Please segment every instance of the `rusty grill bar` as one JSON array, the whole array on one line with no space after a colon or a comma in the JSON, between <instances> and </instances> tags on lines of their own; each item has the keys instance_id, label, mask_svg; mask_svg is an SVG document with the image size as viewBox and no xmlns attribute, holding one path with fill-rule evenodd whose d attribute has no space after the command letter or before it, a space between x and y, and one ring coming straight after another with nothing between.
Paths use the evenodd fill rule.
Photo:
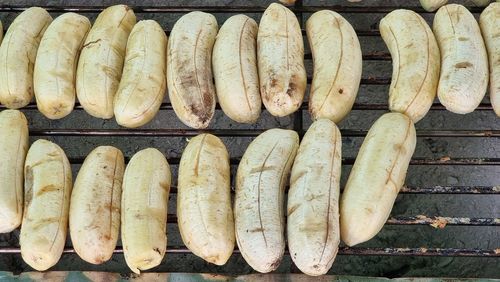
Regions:
<instances>
[{"instance_id":1,"label":"rusty grill bar","mask_svg":"<svg viewBox=\"0 0 500 282\"><path fill-rule=\"evenodd\" d=\"M210 133L222 137L255 137L266 129L210 129L204 130L182 129L107 129L45 128L41 129L30 130L30 136L104 136L155 137L191 137L201 133ZM343 246L339 250L338 255L377 256L410 256L421 257L425 256L456 257L500 257L500 249L444 248L400 248L392 247L382 248L356 247L352 248ZM390 225L430 225L440 229L446 226L467 226L471 228L478 226L500 227L500 218L437 217L433 216L417 215L415 216L391 217L386 223ZM197 10L213 13L261 13L267 8L263 6L193 6L189 7L171 6L154 7L150 6L138 6L132 7L135 13L185 13ZM500 195L500 186L428 186L422 187L406 186L401 189L400 194L427 194ZM324 9L331 9L340 13L387 13L402 7L396 6L359 6L351 5L315 6L303 6L300 0L290 9L297 14L303 28L302 13L310 13ZM413 158L410 165L500 166L500 158L444 158L440 159L418 158ZM449 137L500 138L500 130L443 130L417 130L417 137ZM96 13L101 12L106 6L76 6L40 5L50 12L63 12ZM303 122L303 113L309 108L306 100L293 117L293 127L300 135L304 135ZM388 111L388 104L355 103L352 110L365 111ZM363 60L370 61L391 61L389 52L371 51L363 54ZM361 85L390 85L391 77L366 77L361 80ZM29 7L21 5L0 5L0 12L20 12ZM368 131L345 129L341 131L343 137L364 137ZM360 36L372 37L381 35L377 29L357 29L356 33ZM169 246L166 253L181 254L187 254L192 253L184 246ZM20 254L20 246L2 246L0 250L0 254ZM492 106L488 103L481 103L475 111L492 111ZM163 111L172 111L172 105L168 102L163 102L159 109ZM447 110L438 103L434 103L430 111L442 111ZM404 7L419 13L429 13L418 6ZM168 223L176 223L178 217L174 214L168 214ZM70 163L77 165L83 163L83 158L71 158ZM343 165L350 165L354 163L355 158L343 158ZM76 254L74 248L68 247L64 249L64 254ZM36 103L31 103L22 110L36 110ZM168 158L170 164L179 164L179 158ZM123 247L116 247L114 254L123 254ZM231 158L231 165L238 165L239 158ZM474 7L470 9L474 13L482 12L482 8ZM172 195L177 193L177 187L173 186L171 190ZM81 104L77 103L74 110L82 110ZM306 52L305 59L312 59L311 54ZM240 251L236 248L233 252L239 255ZM170 29L164 30L169 35ZM0 109L6 108L1 104ZM307 81L311 82L310 75ZM218 104L216 108L221 109Z\"/></svg>"},{"instance_id":2,"label":"rusty grill bar","mask_svg":"<svg viewBox=\"0 0 500 282\"><path fill-rule=\"evenodd\" d=\"M213 13L255 13L264 12L267 6L236 6L226 5L224 6L138 6L129 6L137 13L185 13L198 10ZM300 13L306 13L315 12L327 8L342 13L388 13L394 10L403 7L397 6L345 6L341 5L319 6L303 6L301 1L297 1L294 6L289 7L293 12ZM45 5L39 5L43 8L50 12L68 12L91 13L98 13L108 6L75 6ZM21 5L0 5L0 12L20 12L28 8ZM409 6L404 8L420 13L429 13L419 6ZM482 12L482 8L474 7L469 7L472 13Z\"/></svg>"},{"instance_id":3,"label":"rusty grill bar","mask_svg":"<svg viewBox=\"0 0 500 282\"><path fill-rule=\"evenodd\" d=\"M353 104L353 110L388 110L388 104L378 104L358 103ZM489 103L481 103L475 111L487 111L485 110L491 111L493 106ZM437 110L442 111L446 110L444 106L438 103L434 103L431 107L431 110ZM171 103L163 102L160 107L160 110L173 110ZM29 110L37 110L37 107L35 103L31 103L22 109ZM308 109L308 102L306 101L302 104L300 109L304 111ZM75 105L74 110L84 110L80 103L77 102ZM221 109L220 104L216 104L216 109ZM7 108L3 105L0 105L0 109L4 109ZM264 107L261 108L264 109Z\"/></svg>"},{"instance_id":4,"label":"rusty grill bar","mask_svg":"<svg viewBox=\"0 0 500 282\"><path fill-rule=\"evenodd\" d=\"M135 136L180 137L192 137L202 133L210 133L222 137L255 137L265 131L265 129L208 129L204 130L186 129L135 129L131 130L123 129L38 129L36 130L30 130L30 135L37 136ZM417 132L417 137L500 137L500 130L421 130ZM463 164L494 164L498 162L496 158L478 158L469 160L465 159L460 159ZM364 137L368 131L364 130L351 130L345 129L341 131L343 137ZM452 160L429 160L430 164L457 164ZM304 130L300 129L296 130L300 135L304 135Z\"/></svg>"},{"instance_id":5,"label":"rusty grill bar","mask_svg":"<svg viewBox=\"0 0 500 282\"><path fill-rule=\"evenodd\" d=\"M354 255L377 256L427 256L458 257L496 257L500 254L498 250L465 249L459 248L379 248L360 248L340 247L338 253L340 255ZM189 254L192 252L184 247L171 247L169 246L166 252L172 254ZM20 254L20 248L1 248L0 253L9 254ZM62 254L76 254L75 250L72 248L65 248ZM121 247L117 247L114 251L115 254L123 254L123 250ZM240 254L239 250L235 248L234 253L236 254ZM285 254L289 255L288 250L285 250Z\"/></svg>"}]
</instances>

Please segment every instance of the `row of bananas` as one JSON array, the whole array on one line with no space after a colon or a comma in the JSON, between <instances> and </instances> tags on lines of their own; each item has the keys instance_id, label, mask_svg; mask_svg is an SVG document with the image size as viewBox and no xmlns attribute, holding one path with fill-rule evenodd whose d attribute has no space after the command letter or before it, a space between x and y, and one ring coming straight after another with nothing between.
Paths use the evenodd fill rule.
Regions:
<instances>
[{"instance_id":1,"label":"row of bananas","mask_svg":"<svg viewBox=\"0 0 500 282\"><path fill-rule=\"evenodd\" d=\"M282 5L272 4L266 12L259 28L254 20L244 15L237 15L226 21L219 32L217 21L213 15L201 12L192 12L181 17L174 26L167 44L167 37L158 23L151 20L137 22L134 12L125 5L112 6L100 13L92 27L87 17L71 13L63 14L54 20L43 8L34 7L26 10L17 17L9 28L0 49L0 65L3 65L0 75L0 102L9 108L16 109L26 106L35 96L38 109L49 119L58 119L64 117L72 111L77 97L85 111L95 117L107 119L115 116L118 124L128 127L138 127L150 121L158 111L168 85L170 100L176 113L184 124L196 128L206 128L213 117L216 101L216 92L222 108L233 119L239 122L254 123L259 116L261 109L261 84L265 104L273 115L283 116L295 111L302 102L306 86L306 77L303 58L304 54L301 30L295 15ZM351 92L352 102L356 94Z\"/></svg>"},{"instance_id":2,"label":"row of bananas","mask_svg":"<svg viewBox=\"0 0 500 282\"><path fill-rule=\"evenodd\" d=\"M243 257L254 270L265 273L275 270L282 260L286 244L285 232L292 259L302 272L312 275L323 275L331 268L341 239L350 246L369 240L379 232L388 218L397 195L402 186L416 142L415 128L411 119L401 113L387 113L380 118L369 131L353 167L341 200L340 194L341 152L341 135L336 125L328 119L319 119L312 124L299 146L299 136L294 130L270 129L253 140L242 157L236 175L234 209L231 199L229 154L223 142L212 134L201 134L191 139L183 152L179 167L177 206L178 225L183 242L196 255L211 263L223 266L232 254L236 242ZM0 233L11 232L21 225L20 238L21 254L25 262L36 270L43 271L55 265L61 257L69 230L73 248L82 259L93 264L100 264L109 260L113 254L120 232L126 263L135 274L161 264L167 245L167 206L172 178L169 164L161 152L153 148L144 149L136 153L125 167L124 156L120 150L111 146L99 146L86 157L73 184L70 164L64 152L58 145L43 139L36 140L29 148L27 119L18 110L5 110L0 113L0 181ZM289 184L287 211L284 210L285 188Z\"/></svg>"},{"instance_id":3,"label":"row of bananas","mask_svg":"<svg viewBox=\"0 0 500 282\"><path fill-rule=\"evenodd\" d=\"M217 99L226 115L237 122L254 123L260 116L262 102L273 116L286 116L296 111L302 103L307 85L304 63L304 46L300 26L295 15L287 7L274 3L265 10L259 25L246 15L237 15L228 19L220 29L214 16L203 12L191 12L181 17L175 24L168 39L159 24L152 20L137 21L133 11L125 5L110 6L100 14L92 27L86 17L72 13L63 14L54 20L44 9L33 7L20 14L10 26L0 47L0 88L0 102L9 108L20 108L28 104L35 95L38 108L47 118L56 119L64 117L72 111L77 96L84 109L92 116L108 119L115 116L118 124L128 127L142 126L151 120L158 111L167 88L174 111L183 123L194 128L206 128L213 117ZM418 14L405 10L394 10L380 22L381 34L393 58L393 73L389 96L389 109L407 114L416 122L427 113L437 93L442 104L452 112L463 114L474 110L485 95L490 71L490 96L495 111L500 115L499 74L499 38L497 34L500 4L492 3L483 12L480 19L481 30L470 12L464 6L452 4L441 7L436 14L432 31ZM338 123L350 112L358 91L362 69L362 57L360 45L354 29L342 16L332 11L325 10L314 13L305 24L314 62L314 70L308 106L313 119L326 118Z\"/></svg>"}]
</instances>

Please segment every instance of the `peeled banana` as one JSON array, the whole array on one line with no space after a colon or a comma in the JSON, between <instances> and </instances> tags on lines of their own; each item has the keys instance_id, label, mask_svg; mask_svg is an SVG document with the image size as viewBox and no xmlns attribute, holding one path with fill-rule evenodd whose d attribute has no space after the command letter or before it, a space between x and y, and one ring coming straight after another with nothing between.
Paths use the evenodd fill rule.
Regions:
<instances>
[{"instance_id":1,"label":"peeled banana","mask_svg":"<svg viewBox=\"0 0 500 282\"><path fill-rule=\"evenodd\" d=\"M52 21L52 18L47 11L42 8L37 7L33 7L27 9L17 16L9 27L0 47L0 102L8 108L17 109L26 106L32 99L34 94L33 89L33 73L35 61L39 44L46 29Z\"/></svg>"},{"instance_id":2,"label":"peeled banana","mask_svg":"<svg viewBox=\"0 0 500 282\"><path fill-rule=\"evenodd\" d=\"M301 143L293 165L290 180L290 189L288 193L287 232L289 250L293 261L301 271L307 274L316 276L326 274L331 267L337 254L340 241L339 218L339 205L341 162L341 138L340 131L334 123L327 119L319 119L313 123L307 131Z\"/></svg>"},{"instance_id":3,"label":"peeled banana","mask_svg":"<svg viewBox=\"0 0 500 282\"><path fill-rule=\"evenodd\" d=\"M479 22L489 58L489 72L490 70L489 89L490 100L496 114L500 117L500 29L499 31L500 23L500 3L492 3L481 14Z\"/></svg>"},{"instance_id":4,"label":"peeled banana","mask_svg":"<svg viewBox=\"0 0 500 282\"><path fill-rule=\"evenodd\" d=\"M446 4L449 1L447 0L420 0L420 3L423 8L427 11L432 12L438 9L442 6Z\"/></svg>"},{"instance_id":5,"label":"peeled banana","mask_svg":"<svg viewBox=\"0 0 500 282\"><path fill-rule=\"evenodd\" d=\"M84 260L93 264L100 264L107 261L111 258L117 242L120 225L120 212L123 172L124 174L124 157L120 150L111 146L100 146L93 150L85 159L76 178L71 198L69 222L72 244L77 254Z\"/></svg>"},{"instance_id":6,"label":"peeled banana","mask_svg":"<svg viewBox=\"0 0 500 282\"><path fill-rule=\"evenodd\" d=\"M282 117L290 114L296 111L300 106L303 100L306 87L306 73L304 65L304 47L300 25L295 15L289 9L282 5L277 3L272 3L265 11L260 22L257 38L257 56L260 85L262 99L266 108L272 115Z\"/></svg>"},{"instance_id":7,"label":"peeled banana","mask_svg":"<svg viewBox=\"0 0 500 282\"><path fill-rule=\"evenodd\" d=\"M0 159L0 233L5 233L13 231L21 224L23 211L23 195L24 189L23 180L24 174L23 172L25 159L28 148L29 141L27 120L23 113L17 110L5 110L0 112L0 154L2 157Z\"/></svg>"},{"instance_id":8,"label":"peeled banana","mask_svg":"<svg viewBox=\"0 0 500 282\"><path fill-rule=\"evenodd\" d=\"M324 10L315 13L306 21L306 30L312 53L314 64L314 71L309 102L309 110L314 120L322 118L327 118L336 123L340 122L351 110L357 94L360 82L362 69L362 55L359 41L355 32L351 25L339 14L328 10Z\"/></svg>"},{"instance_id":9,"label":"peeled banana","mask_svg":"<svg viewBox=\"0 0 500 282\"><path fill-rule=\"evenodd\" d=\"M125 5L116 5L107 8L100 13L88 34L82 49L78 64L76 82L76 90L78 99L85 111L91 115L99 118L108 119L113 117L113 103L116 92L118 88L122 73L128 36L136 22L136 18L132 9Z\"/></svg>"},{"instance_id":10,"label":"peeled banana","mask_svg":"<svg viewBox=\"0 0 500 282\"><path fill-rule=\"evenodd\" d=\"M479 26L473 15L462 5L454 4L450 4L440 8L436 14L434 19L433 28L441 53L441 71L438 89L438 97L440 101L449 111L460 114L464 114L472 112L480 103L485 95L488 83L488 61L485 47Z\"/></svg>"},{"instance_id":11,"label":"peeled banana","mask_svg":"<svg viewBox=\"0 0 500 282\"><path fill-rule=\"evenodd\" d=\"M57 145L47 140L39 139L33 143L27 154L24 171L25 175L25 207L19 242L23 260L33 268L39 271L44 271L56 264L62 254L66 240L71 190L72 190L72 176L70 164L63 150Z\"/></svg>"},{"instance_id":12,"label":"peeled banana","mask_svg":"<svg viewBox=\"0 0 500 282\"><path fill-rule=\"evenodd\" d=\"M236 179L236 192L234 208L236 242L243 257L250 266L257 271L265 273L275 270L281 262L285 248L285 240L284 236L285 228L284 207L283 203L285 186L299 143L299 136L294 130L272 129L263 133L253 140L242 157L238 169Z\"/></svg>"},{"instance_id":13,"label":"peeled banana","mask_svg":"<svg viewBox=\"0 0 500 282\"><path fill-rule=\"evenodd\" d=\"M213 68L218 100L222 109L226 115L237 122L246 123L255 123L260 116L262 103L260 94L259 85L256 56L256 39L258 27L257 23L250 17L243 15L235 15L226 20L217 35L213 50Z\"/></svg>"},{"instance_id":14,"label":"peeled banana","mask_svg":"<svg viewBox=\"0 0 500 282\"><path fill-rule=\"evenodd\" d=\"M391 83L389 91L389 109L394 112L398 112L408 115L415 123L423 118L429 110L436 96L439 78L440 68L440 57L439 48L431 29L422 17L413 11L400 9L392 12L385 16L380 22L380 33L390 52L393 62L393 70Z\"/></svg>"},{"instance_id":15,"label":"peeled banana","mask_svg":"<svg viewBox=\"0 0 500 282\"><path fill-rule=\"evenodd\" d=\"M371 239L381 230L388 218L399 191L403 185L409 164L416 145L416 134L414 125L410 118L400 113L387 113L378 119L369 130L361 147L351 171L341 198L340 207L340 229L342 241L349 246L353 246Z\"/></svg>"},{"instance_id":16,"label":"peeled banana","mask_svg":"<svg viewBox=\"0 0 500 282\"><path fill-rule=\"evenodd\" d=\"M121 209L121 236L126 263L134 273L139 274L141 270L147 270L160 264L165 254L167 243L166 227L167 223L167 205L171 182L171 174L169 165L161 152L156 149L150 148L137 152L131 159L126 168L123 179Z\"/></svg>"},{"instance_id":17,"label":"peeled banana","mask_svg":"<svg viewBox=\"0 0 500 282\"><path fill-rule=\"evenodd\" d=\"M188 126L199 129L206 128L209 124L214 114L216 101L215 87L213 82L212 67L212 51L218 29L217 21L213 15L207 13L195 11L187 14L181 17L175 24L171 32L168 43L167 64L167 78L169 97L175 112L181 121Z\"/></svg>"},{"instance_id":18,"label":"peeled banana","mask_svg":"<svg viewBox=\"0 0 500 282\"><path fill-rule=\"evenodd\" d=\"M77 64L80 50L86 37L91 25L87 17L73 13L65 13L54 20L48 27L42 38L38 50L33 74L34 92L36 99L38 109L43 115L50 119L59 119L65 117L73 110L76 98L75 83L75 77Z\"/></svg>"},{"instance_id":19,"label":"peeled banana","mask_svg":"<svg viewBox=\"0 0 500 282\"><path fill-rule=\"evenodd\" d=\"M178 183L177 208L178 224L181 236L186 246L196 255L211 263L219 265L224 265L232 254L235 242L233 214L231 204L230 172L229 155L223 142L215 136L210 134L201 134L191 139L184 151L180 162Z\"/></svg>"},{"instance_id":20,"label":"peeled banana","mask_svg":"<svg viewBox=\"0 0 500 282\"><path fill-rule=\"evenodd\" d=\"M167 37L159 24L153 20L144 20L138 22L134 27L130 33L127 45L123 74L115 97L114 106L114 112L117 123L126 127L136 127L141 126L152 120L157 113L164 98L166 87L166 55Z\"/></svg>"}]
</instances>

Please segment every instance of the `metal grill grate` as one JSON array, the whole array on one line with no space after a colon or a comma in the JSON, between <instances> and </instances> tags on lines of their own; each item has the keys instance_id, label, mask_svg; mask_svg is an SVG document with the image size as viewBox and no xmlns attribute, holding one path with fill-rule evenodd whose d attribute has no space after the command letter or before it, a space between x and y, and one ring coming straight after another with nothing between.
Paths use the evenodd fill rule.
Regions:
<instances>
[{"instance_id":1,"label":"metal grill grate","mask_svg":"<svg viewBox=\"0 0 500 282\"><path fill-rule=\"evenodd\" d=\"M70 127L61 125L57 122L51 122L46 126L35 126L30 128L30 136L47 138L64 137L96 138L121 137L147 139L153 137L173 138L194 136L202 132L208 132L218 136L233 139L254 137L269 128L219 128L216 121L209 129L200 131L187 128L183 126L166 128L148 128L130 129L120 128L112 121L105 124L111 126L101 126L101 121L87 116L86 119L93 124L92 128L81 128L77 121ZM440 256L463 257L500 257L500 249L452 248L423 247L417 248L404 248L388 246L384 248L376 247L341 247L338 255L375 256ZM444 217L415 215L413 216L396 216L389 219L387 224L399 226L410 225L431 225L439 220L447 225L475 228L479 226L496 228L497 235L500 224L500 217ZM245 13L262 13L267 6L237 6L227 5L213 6L203 5L186 7L178 6L133 6L134 12L148 19L148 14L179 13L201 10L206 12L226 14ZM500 186L490 185L426 185L420 186L410 185L402 189L401 194L444 195L489 195L500 196ZM416 157L411 160L411 166L472 166L483 167L490 166L500 175L500 157L446 157L440 158ZM482 129L421 129L417 128L418 138L470 138L493 139L497 142L500 135L500 127L491 124ZM302 27L305 14L324 9L330 9L341 13L361 14L387 13L401 6L359 6L353 5L311 6L305 5L299 0L291 9L295 12ZM41 6L53 13L67 12L88 13L99 13L105 6L45 6ZM293 116L289 127L303 135L307 127L308 117L306 100L303 105ZM390 54L385 50L363 52L363 59L366 64L383 61L391 62ZM388 110L387 103L356 102L352 111L371 112ZM390 73L384 73L379 76L362 77L361 84L368 86L373 85L388 86L390 82ZM342 138L357 138L366 136L367 130L341 126ZM20 250L16 238L13 245L0 245L0 254L7 255L19 254ZM0 5L0 13L20 12L30 6L21 5ZM380 37L380 32L375 29L355 29L359 37ZM174 246L169 244L167 253L180 254L189 254L189 250L183 246ZM36 104L32 103L22 110L30 117L37 117ZM485 100L475 111L487 111L487 115L493 115L491 104ZM79 166L83 161L85 154L81 151L79 156L70 156L71 165ZM161 106L160 112L169 112L173 116L172 106L166 99ZM180 152L173 156L167 155L170 164L178 165ZM431 112L441 112L446 109L437 102L431 107ZM418 6L406 6L405 8L424 14L429 14ZM352 165L355 157L344 157L343 165ZM177 219L175 214L169 214L167 222L175 224ZM81 105L77 103L75 110L69 117L80 111L84 116ZM230 162L234 167L239 163L239 157L233 157ZM64 251L65 254L73 254L75 250L68 246ZM477 13L483 10L474 6L470 11ZM306 51L305 59L311 61L311 53ZM114 252L119 254L124 252L120 246ZM177 191L175 185L171 190L171 194L175 195ZM312 78L309 70L308 84ZM172 26L168 26L167 35ZM366 122L367 126L371 124L370 120ZM465 120L471 116L463 116ZM220 111L220 105L215 108ZM498 119L493 119L498 125ZM240 253L236 248L235 253Z\"/></svg>"}]
</instances>

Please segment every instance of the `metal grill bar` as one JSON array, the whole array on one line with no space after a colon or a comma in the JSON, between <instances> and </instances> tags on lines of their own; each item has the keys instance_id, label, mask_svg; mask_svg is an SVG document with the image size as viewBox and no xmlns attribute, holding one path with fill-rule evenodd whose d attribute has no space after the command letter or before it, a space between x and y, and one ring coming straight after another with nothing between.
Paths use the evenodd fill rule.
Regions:
<instances>
[{"instance_id":1,"label":"metal grill bar","mask_svg":"<svg viewBox=\"0 0 500 282\"><path fill-rule=\"evenodd\" d=\"M364 29L356 29L355 31L357 35L357 36L361 37L365 36L369 37L374 36L380 36L380 31L376 29L362 30ZM373 60L377 60L381 58L384 60L390 60L390 54L386 52L382 52L378 51L379 52L373 52L374 54L372 55L376 58ZM306 52L304 55L305 60L306 59L311 59L312 57L311 53ZM164 31L169 37L170 35L171 29L164 29ZM301 33L306 37L306 33L305 29L301 29ZM4 34L8 31L5 29L3 30ZM370 56L365 59L370 60Z\"/></svg>"},{"instance_id":2,"label":"metal grill bar","mask_svg":"<svg viewBox=\"0 0 500 282\"><path fill-rule=\"evenodd\" d=\"M395 217L389 218L386 224L393 225L433 225L437 228L443 228L448 225L457 226L500 226L500 218L476 218L454 217L446 217L434 216L430 217L423 215L419 215L417 216L411 216ZM177 223L178 219L176 214L167 214L167 223Z\"/></svg>"},{"instance_id":3,"label":"metal grill bar","mask_svg":"<svg viewBox=\"0 0 500 282\"><path fill-rule=\"evenodd\" d=\"M378 51L379 52L373 52L373 54L369 53L367 55L363 55L363 59L368 60L389 60L391 59L390 54L386 52L382 52ZM362 37L364 36L369 37L376 36L380 36L380 31L375 29L372 29L368 30L355 30L357 36ZM312 59L312 57L311 53L306 52L304 55L304 59L309 60L307 59ZM168 35L166 36L170 36L170 34L171 30L167 29L164 29L164 32ZM306 35L306 31L302 28L301 32L305 37ZM8 31L5 29L3 30L4 34Z\"/></svg>"},{"instance_id":4,"label":"metal grill bar","mask_svg":"<svg viewBox=\"0 0 500 282\"><path fill-rule=\"evenodd\" d=\"M409 187L405 186L400 190L399 194L459 194L457 195L466 194L500 194L500 186L441 186L419 187ZM176 194L178 191L176 186L171 186L170 191L171 194ZM288 191L289 187L285 187L285 191ZM234 190L230 192L234 194ZM343 190L341 187L341 191Z\"/></svg>"},{"instance_id":5,"label":"metal grill bar","mask_svg":"<svg viewBox=\"0 0 500 282\"><path fill-rule=\"evenodd\" d=\"M386 224L395 225L431 225L440 228L439 226L449 225L460 226L500 226L500 218L477 218L455 217L447 217L433 216L429 217L422 215L417 216L401 217L395 217L389 218Z\"/></svg>"},{"instance_id":6,"label":"metal grill bar","mask_svg":"<svg viewBox=\"0 0 500 282\"><path fill-rule=\"evenodd\" d=\"M262 13L268 6L238 6L226 5L224 6L164 6L160 7L148 6L131 6L135 13L185 13L193 11L201 11L213 13ZM353 6L330 5L326 6L293 6L289 7L293 12L300 13L310 13L325 9L330 9L340 13L388 13L396 9L403 8L399 6ZM75 6L45 5L39 5L43 8L50 12L68 12L91 13L98 13L108 6ZM20 12L28 8L22 5L0 5L0 12ZM429 13L419 6L409 6L404 9L412 10L418 13ZM468 7L472 13L480 13L483 9L479 7Z\"/></svg>"},{"instance_id":7,"label":"metal grill bar","mask_svg":"<svg viewBox=\"0 0 500 282\"><path fill-rule=\"evenodd\" d=\"M411 187L403 186L399 193L412 194L500 194L500 186L442 186L420 187Z\"/></svg>"},{"instance_id":8,"label":"metal grill bar","mask_svg":"<svg viewBox=\"0 0 500 282\"><path fill-rule=\"evenodd\" d=\"M388 110L388 104L381 104L359 103L354 103L352 110ZM481 103L474 111L491 111L492 107L491 103ZM436 110L443 111L447 109L439 103L435 103L431 106L431 110ZM33 102L25 106L20 110L37 110L37 105ZM163 102L160 107L160 110L173 110L171 103ZM309 105L308 101L304 101L299 110L307 110ZM80 103L76 103L74 109L75 110L84 110ZM221 109L220 104L216 103L216 109ZM0 109L6 109L5 105L0 105ZM263 105L261 109L266 109Z\"/></svg>"},{"instance_id":9,"label":"metal grill bar","mask_svg":"<svg viewBox=\"0 0 500 282\"><path fill-rule=\"evenodd\" d=\"M188 137L195 136L202 133L210 133L222 137L255 137L267 130L265 129L208 129L204 130L186 129L98 129L35 129L30 131L30 136L130 136L177 137ZM417 130L417 137L500 137L500 130ZM341 133L343 137L363 137L367 135L367 130L354 130L342 129ZM453 160L445 161L441 160L438 164L453 164ZM297 132L303 136L303 129ZM488 162L486 157L483 162Z\"/></svg>"},{"instance_id":10,"label":"metal grill bar","mask_svg":"<svg viewBox=\"0 0 500 282\"><path fill-rule=\"evenodd\" d=\"M500 249L473 249L451 248L427 248L423 247L419 248L363 248L359 247L355 248L345 247L340 247L339 250L338 255L350 255L373 256L428 256L433 257L437 256L448 257L500 257ZM191 254L191 251L185 247L168 247L165 253L174 254ZM0 250L0 254L20 254L20 248L12 247L2 247ZM65 248L63 252L65 254L77 254L73 248ZM117 247L114 251L115 254L123 254L123 247ZM235 249L233 254L240 254L239 250ZM285 250L285 254L289 255L288 250Z\"/></svg>"},{"instance_id":11,"label":"metal grill bar","mask_svg":"<svg viewBox=\"0 0 500 282\"><path fill-rule=\"evenodd\" d=\"M446 158L442 159L415 158L414 158L410 161L410 165L460 165L483 166L500 166L500 158L458 158L450 159ZM354 164L355 158L342 158L342 165L350 165ZM69 158L70 164L82 164L84 160L83 158ZM174 165L178 165L180 162L180 158L176 157L168 158L169 164ZM238 165L241 159L236 157L234 158L230 158L230 164L234 165ZM129 158L126 158L127 163Z\"/></svg>"}]
</instances>

